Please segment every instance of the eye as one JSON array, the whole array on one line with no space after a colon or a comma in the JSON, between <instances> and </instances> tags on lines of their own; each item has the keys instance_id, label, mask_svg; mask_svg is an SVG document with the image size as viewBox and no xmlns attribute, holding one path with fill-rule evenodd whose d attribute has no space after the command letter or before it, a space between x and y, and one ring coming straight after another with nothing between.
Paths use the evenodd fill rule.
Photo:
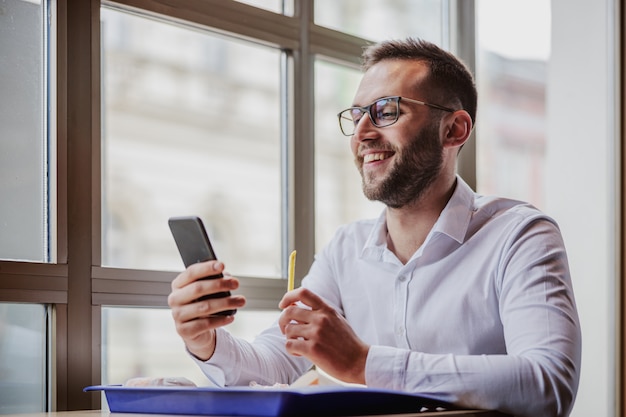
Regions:
<instances>
[{"instance_id":1,"label":"eye","mask_svg":"<svg viewBox=\"0 0 626 417\"><path fill-rule=\"evenodd\" d=\"M377 120L386 121L395 120L398 115L398 108L396 104L387 100L382 100L376 103L375 112L376 118Z\"/></svg>"},{"instance_id":2,"label":"eye","mask_svg":"<svg viewBox=\"0 0 626 417\"><path fill-rule=\"evenodd\" d=\"M397 113L396 113L395 110L391 111L390 111L379 113L379 118L387 120L392 119L394 119Z\"/></svg>"},{"instance_id":3,"label":"eye","mask_svg":"<svg viewBox=\"0 0 626 417\"><path fill-rule=\"evenodd\" d=\"M358 124L364 113L362 109L356 108L353 109L352 108L349 114L349 115L351 119L355 125Z\"/></svg>"}]
</instances>

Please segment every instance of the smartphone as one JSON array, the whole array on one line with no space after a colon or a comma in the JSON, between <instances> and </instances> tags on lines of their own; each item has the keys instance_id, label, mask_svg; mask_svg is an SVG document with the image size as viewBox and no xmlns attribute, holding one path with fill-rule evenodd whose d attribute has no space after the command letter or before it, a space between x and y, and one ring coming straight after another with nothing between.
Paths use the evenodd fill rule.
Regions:
<instances>
[{"instance_id":1,"label":"smartphone","mask_svg":"<svg viewBox=\"0 0 626 417\"><path fill-rule=\"evenodd\" d=\"M207 233L201 219L196 216L185 216L181 217L173 217L168 220L169 226L184 264L186 268L193 264L210 260L216 260L217 258L213 249ZM230 291L225 291L201 297L199 300L215 298L223 298L231 295ZM224 310L214 315L234 315L237 310ZM224 277L221 273L201 279L214 279Z\"/></svg>"}]
</instances>

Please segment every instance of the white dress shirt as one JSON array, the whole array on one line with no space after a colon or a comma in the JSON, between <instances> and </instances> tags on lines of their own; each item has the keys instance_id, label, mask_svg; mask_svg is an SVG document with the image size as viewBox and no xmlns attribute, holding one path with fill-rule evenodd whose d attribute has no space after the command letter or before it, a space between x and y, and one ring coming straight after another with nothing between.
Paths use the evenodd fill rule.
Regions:
<instances>
[{"instance_id":1,"label":"white dress shirt","mask_svg":"<svg viewBox=\"0 0 626 417\"><path fill-rule=\"evenodd\" d=\"M374 220L358 221L340 228L333 239L317 256L302 284L323 298L343 314L361 339L371 346L366 362L365 377L368 386L417 393L468 407L499 410L519 416L565 416L569 414L577 391L581 354L581 335L564 244L556 222L530 205L512 200L477 195L458 176L456 189L424 243L405 265L387 247L385 214ZM286 354L284 347L285 339L276 325L261 334L251 343L236 339L223 329L218 329L216 351L208 362L197 361L205 373L220 384L239 385L255 381L264 384L291 383L312 365L307 359Z\"/></svg>"}]
</instances>

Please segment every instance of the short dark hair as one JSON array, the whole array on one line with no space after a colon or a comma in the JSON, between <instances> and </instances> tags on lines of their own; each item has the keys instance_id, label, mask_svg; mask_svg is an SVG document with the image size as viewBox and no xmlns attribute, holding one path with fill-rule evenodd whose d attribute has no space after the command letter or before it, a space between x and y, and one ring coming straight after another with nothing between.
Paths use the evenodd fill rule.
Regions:
<instances>
[{"instance_id":1,"label":"short dark hair","mask_svg":"<svg viewBox=\"0 0 626 417\"><path fill-rule=\"evenodd\" d=\"M477 101L477 92L473 76L464 63L452 54L430 42L415 38L407 38L403 40L388 40L366 47L362 55L363 61L362 66L365 71L377 63L386 60L410 60L421 61L427 64L430 70L428 77L428 92L434 97L425 97L421 99L437 100L436 104L454 107L460 105L462 109L466 110L475 124Z\"/></svg>"}]
</instances>

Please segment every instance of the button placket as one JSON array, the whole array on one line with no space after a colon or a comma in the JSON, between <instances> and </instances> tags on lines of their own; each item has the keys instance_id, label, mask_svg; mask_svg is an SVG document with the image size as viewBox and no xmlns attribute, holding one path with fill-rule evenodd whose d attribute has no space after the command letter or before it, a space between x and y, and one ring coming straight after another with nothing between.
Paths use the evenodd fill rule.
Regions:
<instances>
[{"instance_id":1,"label":"button placket","mask_svg":"<svg viewBox=\"0 0 626 417\"><path fill-rule=\"evenodd\" d=\"M394 332L397 344L400 347L410 348L406 334L406 318L408 305L407 304L408 289L409 277L405 271L402 271L397 277L395 285L395 303L394 311L395 309L394 320Z\"/></svg>"}]
</instances>

